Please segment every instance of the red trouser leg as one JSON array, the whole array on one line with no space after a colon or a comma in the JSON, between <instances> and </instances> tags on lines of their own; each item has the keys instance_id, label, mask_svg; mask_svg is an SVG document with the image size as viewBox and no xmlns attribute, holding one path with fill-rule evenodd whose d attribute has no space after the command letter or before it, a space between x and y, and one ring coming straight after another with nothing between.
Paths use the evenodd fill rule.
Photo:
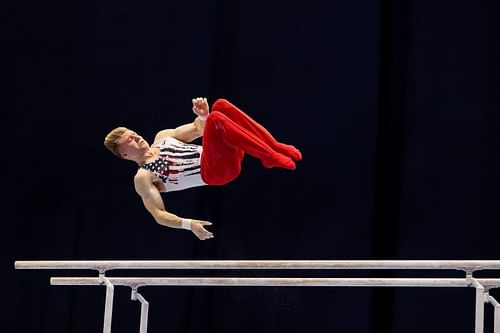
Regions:
<instances>
[{"instance_id":1,"label":"red trouser leg","mask_svg":"<svg viewBox=\"0 0 500 333\"><path fill-rule=\"evenodd\" d=\"M250 131L240 125L223 113L213 110L210 114L205 124L203 139L203 150L201 162L201 172L203 180L208 184L213 185L221 185L229 182L235 179L239 174L241 170L241 163L245 153L260 159L263 165L268 168L279 167L294 170L296 165L289 157L275 151L259 138Z\"/></svg>"},{"instance_id":2,"label":"red trouser leg","mask_svg":"<svg viewBox=\"0 0 500 333\"><path fill-rule=\"evenodd\" d=\"M301 152L293 146L284 144L279 142L262 126L230 102L224 99L219 99L212 105L212 111L218 111L224 114L233 121L244 128L265 143L274 150L297 161L302 159Z\"/></svg>"}]
</instances>

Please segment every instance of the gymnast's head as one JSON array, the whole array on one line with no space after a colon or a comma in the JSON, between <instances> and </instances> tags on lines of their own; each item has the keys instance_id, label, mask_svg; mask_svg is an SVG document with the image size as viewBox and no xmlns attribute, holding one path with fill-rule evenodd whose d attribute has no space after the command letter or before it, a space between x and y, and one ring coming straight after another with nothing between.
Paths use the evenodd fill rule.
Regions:
<instances>
[{"instance_id":1,"label":"gymnast's head","mask_svg":"<svg viewBox=\"0 0 500 333\"><path fill-rule=\"evenodd\" d=\"M125 127L117 127L108 133L105 138L104 143L105 147L118 157L124 159L138 162L149 149L149 144L139 135L136 132Z\"/></svg>"}]
</instances>

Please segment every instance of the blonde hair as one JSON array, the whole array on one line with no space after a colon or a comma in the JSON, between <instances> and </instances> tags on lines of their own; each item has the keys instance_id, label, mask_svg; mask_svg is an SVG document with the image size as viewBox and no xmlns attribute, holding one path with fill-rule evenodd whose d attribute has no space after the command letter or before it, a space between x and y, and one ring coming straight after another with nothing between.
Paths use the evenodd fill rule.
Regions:
<instances>
[{"instance_id":1,"label":"blonde hair","mask_svg":"<svg viewBox=\"0 0 500 333\"><path fill-rule=\"evenodd\" d=\"M122 127L117 127L108 133L105 138L104 143L105 147L109 150L115 155L121 158L122 157L119 151L118 150L118 142L127 129L128 128Z\"/></svg>"}]
</instances>

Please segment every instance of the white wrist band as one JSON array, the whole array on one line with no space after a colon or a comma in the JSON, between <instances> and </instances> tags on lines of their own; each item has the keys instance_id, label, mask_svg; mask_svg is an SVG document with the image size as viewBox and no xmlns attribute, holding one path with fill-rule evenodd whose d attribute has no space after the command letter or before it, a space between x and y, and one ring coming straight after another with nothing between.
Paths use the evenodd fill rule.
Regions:
<instances>
[{"instance_id":1,"label":"white wrist band","mask_svg":"<svg viewBox=\"0 0 500 333\"><path fill-rule=\"evenodd\" d=\"M192 219L187 219L181 218L181 225L182 229L191 230L191 225Z\"/></svg>"},{"instance_id":2,"label":"white wrist band","mask_svg":"<svg viewBox=\"0 0 500 333\"><path fill-rule=\"evenodd\" d=\"M198 115L198 118L202 121L206 121L208 117L208 115L204 116Z\"/></svg>"}]
</instances>

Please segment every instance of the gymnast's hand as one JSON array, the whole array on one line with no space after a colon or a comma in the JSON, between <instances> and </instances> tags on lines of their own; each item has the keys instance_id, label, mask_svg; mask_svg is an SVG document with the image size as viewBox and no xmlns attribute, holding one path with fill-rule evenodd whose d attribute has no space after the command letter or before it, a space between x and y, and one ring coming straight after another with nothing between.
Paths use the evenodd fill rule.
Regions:
<instances>
[{"instance_id":1,"label":"gymnast's hand","mask_svg":"<svg viewBox=\"0 0 500 333\"><path fill-rule=\"evenodd\" d=\"M209 239L214 237L212 233L204 228L204 226L208 226L213 224L212 223L207 221L196 220L192 220L191 225L191 229L194 234L201 240L204 240Z\"/></svg>"},{"instance_id":2,"label":"gymnast's hand","mask_svg":"<svg viewBox=\"0 0 500 333\"><path fill-rule=\"evenodd\" d=\"M193 107L192 109L194 113L200 117L200 119L204 120L208 117L209 111L209 106L206 98L197 97L199 98L192 99Z\"/></svg>"}]
</instances>

